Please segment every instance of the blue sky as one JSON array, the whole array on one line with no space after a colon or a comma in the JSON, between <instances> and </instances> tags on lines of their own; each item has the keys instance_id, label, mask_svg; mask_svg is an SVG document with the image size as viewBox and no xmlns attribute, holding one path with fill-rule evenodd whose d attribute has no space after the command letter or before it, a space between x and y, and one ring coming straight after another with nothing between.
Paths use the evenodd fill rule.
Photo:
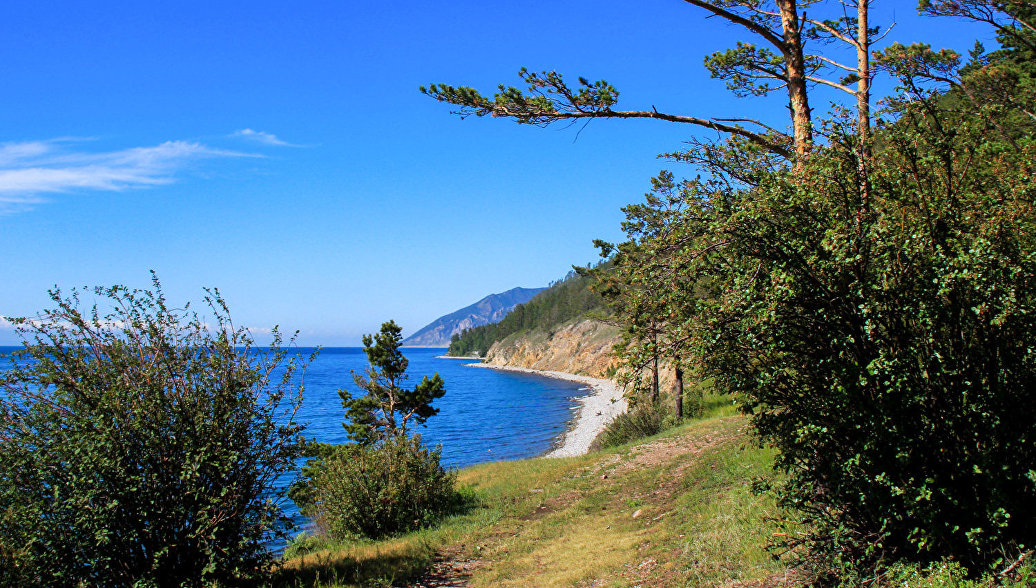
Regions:
<instances>
[{"instance_id":1,"label":"blue sky","mask_svg":"<svg viewBox=\"0 0 1036 588\"><path fill-rule=\"evenodd\" d=\"M737 101L702 68L703 55L726 48L745 35L679 0L612 1L288 2L72 2L11 0L0 5L0 71L5 87L0 104L0 316L26 316L48 306L47 288L94 285L147 286L154 269L172 302L200 299L204 285L221 288L239 325L301 331L302 344L353 345L391 317L410 334L435 318L491 294L518 286L539 287L596 258L592 238L619 239L622 206L642 198L650 177L668 165L655 154L679 148L696 129L654 121L595 121L586 127L536 128L499 120L459 118L417 90L432 82L472 85L490 94L498 83L516 83L520 66L609 81L621 90L619 107L718 117L748 114L785 125L781 98ZM993 45L986 30L916 16L913 2L877 1L872 23L898 23L887 40L922 41L966 51L977 37ZM15 342L8 326L0 321L0 344ZM817 94L812 106L820 111L833 95Z\"/></svg>"}]
</instances>

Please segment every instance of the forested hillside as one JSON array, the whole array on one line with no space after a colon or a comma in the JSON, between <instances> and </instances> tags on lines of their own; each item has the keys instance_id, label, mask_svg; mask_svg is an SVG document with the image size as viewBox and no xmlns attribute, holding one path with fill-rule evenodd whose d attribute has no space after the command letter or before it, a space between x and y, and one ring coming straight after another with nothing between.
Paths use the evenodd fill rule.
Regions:
<instances>
[{"instance_id":1,"label":"forested hillside","mask_svg":"<svg viewBox=\"0 0 1036 588\"><path fill-rule=\"evenodd\" d=\"M475 327L453 337L448 352L451 356L485 356L493 343L515 333L536 329L549 330L575 318L594 313L605 313L606 309L603 298L590 287L594 280L580 275L573 271L525 304L517 306L499 323Z\"/></svg>"}]
</instances>

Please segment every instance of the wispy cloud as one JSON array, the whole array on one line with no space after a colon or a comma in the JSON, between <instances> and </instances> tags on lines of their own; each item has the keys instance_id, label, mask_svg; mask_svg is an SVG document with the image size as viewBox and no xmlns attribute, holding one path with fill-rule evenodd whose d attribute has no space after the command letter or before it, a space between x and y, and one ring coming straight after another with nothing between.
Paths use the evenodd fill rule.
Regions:
<instances>
[{"instance_id":1,"label":"wispy cloud","mask_svg":"<svg viewBox=\"0 0 1036 588\"><path fill-rule=\"evenodd\" d=\"M234 131L230 136L235 138L239 138L258 143L271 146L298 147L297 145L290 143L279 138L274 134L261 131L257 131L250 128Z\"/></svg>"},{"instance_id":2,"label":"wispy cloud","mask_svg":"<svg viewBox=\"0 0 1036 588\"><path fill-rule=\"evenodd\" d=\"M213 148L197 142L181 141L168 141L155 146L130 148L112 151L87 151L82 148L87 140L65 139L0 143L0 215L26 209L42 201L43 194L86 190L117 191L173 183L178 173L192 163L204 159L234 157L258 157L254 154Z\"/></svg>"}]
</instances>

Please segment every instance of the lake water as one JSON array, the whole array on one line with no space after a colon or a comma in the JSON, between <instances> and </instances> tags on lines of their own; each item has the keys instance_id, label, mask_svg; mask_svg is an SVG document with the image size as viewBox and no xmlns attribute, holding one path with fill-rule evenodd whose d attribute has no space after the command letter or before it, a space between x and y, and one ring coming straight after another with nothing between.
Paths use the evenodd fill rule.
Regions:
<instances>
[{"instance_id":1,"label":"lake water","mask_svg":"<svg viewBox=\"0 0 1036 588\"><path fill-rule=\"evenodd\" d=\"M410 388L424 377L439 373L445 381L446 394L434 403L440 412L417 430L428 445L441 444L443 464L453 467L462 467L484 462L534 457L548 452L563 434L578 408L577 398L590 393L584 384L546 377L466 366L471 361L439 358L446 349L407 348L402 351L409 361L404 387ZM362 348L324 348L305 372L305 394L298 420L309 423L305 437L328 443L344 443L348 441L342 422L344 413L337 390L346 387L356 395L361 392L353 380L352 372L364 374L368 364ZM294 504L288 501L285 510L295 517L299 516ZM299 349L302 356L308 356L310 349Z\"/></svg>"},{"instance_id":2,"label":"lake water","mask_svg":"<svg viewBox=\"0 0 1036 588\"><path fill-rule=\"evenodd\" d=\"M404 387L412 387L424 376L439 373L445 381L446 394L432 405L439 408L439 414L428 419L426 427L417 427L427 444L443 444L443 460L447 465L461 467L483 462L531 457L548 452L566 427L578 406L574 399L588 393L585 387L578 383L532 375L465 366L471 361L438 358L446 349L411 349L402 350L409 361ZM337 390L346 387L356 395L361 392L353 381L352 372L363 374L368 364L362 348L324 348L306 372L304 404L298 418L309 425L305 436L327 443L343 443L348 440L342 426L343 412ZM302 349L301 353L306 356L310 350Z\"/></svg>"},{"instance_id":3,"label":"lake water","mask_svg":"<svg viewBox=\"0 0 1036 588\"><path fill-rule=\"evenodd\" d=\"M439 373L445 381L446 394L432 405L439 408L439 414L429 419L426 426L416 428L427 444L442 444L442 458L445 466L461 467L489 461L517 459L541 455L549 451L564 432L579 406L575 400L589 392L582 384L539 376L465 366L470 361L438 358L446 349L411 349L402 350L409 361L404 387L412 387L424 376ZM305 437L328 443L343 443L348 440L342 426L343 412L337 390L346 387L356 395L361 392L353 381L352 372L363 374L368 364L362 348L324 348L305 372L305 392L303 406L297 415L300 421L308 423ZM293 503L287 501L285 509L303 525ZM312 349L300 348L298 353L307 358ZM12 347L0 347L0 353L14 351Z\"/></svg>"}]
</instances>

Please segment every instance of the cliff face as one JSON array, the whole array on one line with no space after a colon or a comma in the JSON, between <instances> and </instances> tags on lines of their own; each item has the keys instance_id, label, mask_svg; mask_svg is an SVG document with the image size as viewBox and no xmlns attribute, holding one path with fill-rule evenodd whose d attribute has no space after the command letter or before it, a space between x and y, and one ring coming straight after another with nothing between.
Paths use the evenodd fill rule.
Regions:
<instances>
[{"instance_id":1,"label":"cliff face","mask_svg":"<svg viewBox=\"0 0 1036 588\"><path fill-rule=\"evenodd\" d=\"M620 328L596 321L581 319L558 328L552 335L541 331L516 334L494 344L485 358L484 363L495 365L520 367L561 372L612 379L620 364L611 356L612 348L620 339ZM675 376L672 364L663 360L659 366L659 390L667 402L675 386ZM642 374L645 387L650 383L650 373L646 368Z\"/></svg>"},{"instance_id":2,"label":"cliff face","mask_svg":"<svg viewBox=\"0 0 1036 588\"><path fill-rule=\"evenodd\" d=\"M504 365L543 370L560 371L575 374L604 378L610 377L617 364L611 356L611 349L619 339L619 328L596 321L582 319L562 326L552 333L539 331L514 334L492 345L484 363L495 365Z\"/></svg>"}]
</instances>

